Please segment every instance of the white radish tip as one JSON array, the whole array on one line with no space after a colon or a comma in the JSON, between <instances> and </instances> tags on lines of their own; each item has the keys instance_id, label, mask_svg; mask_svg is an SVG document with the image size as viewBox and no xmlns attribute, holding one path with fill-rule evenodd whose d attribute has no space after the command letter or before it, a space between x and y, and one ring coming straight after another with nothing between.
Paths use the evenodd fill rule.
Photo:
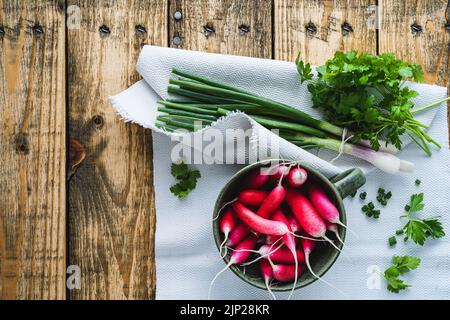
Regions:
<instances>
[{"instance_id":1,"label":"white radish tip","mask_svg":"<svg viewBox=\"0 0 450 320\"><path fill-rule=\"evenodd\" d=\"M402 160L400 162L400 166L399 170L405 172L414 172L415 168L415 167L414 163L408 161Z\"/></svg>"}]
</instances>

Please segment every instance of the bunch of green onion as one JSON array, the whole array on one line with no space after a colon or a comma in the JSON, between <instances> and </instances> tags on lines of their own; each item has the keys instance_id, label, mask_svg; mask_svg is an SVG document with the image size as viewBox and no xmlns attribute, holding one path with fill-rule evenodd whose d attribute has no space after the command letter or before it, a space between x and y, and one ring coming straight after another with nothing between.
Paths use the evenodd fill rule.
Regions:
<instances>
[{"instance_id":1,"label":"bunch of green onion","mask_svg":"<svg viewBox=\"0 0 450 320\"><path fill-rule=\"evenodd\" d=\"M393 173L400 171L412 171L415 167L411 163L398 159L394 154L397 150L389 146L377 151L371 149L368 141L360 141L356 144L349 142L342 143L351 133L346 134L345 129L323 120L314 118L306 113L291 106L266 98L262 97L241 89L209 79L173 69L172 72L180 78L171 79L168 88L169 93L183 98L177 99L158 100L158 110L161 114L157 117L157 127L163 130L172 132L178 129L184 129L190 131L195 131L199 122L205 127L216 121L221 117L235 111L241 111L263 126L269 129L278 129L281 137L304 149L315 148L324 148L352 155L365 160L386 172Z\"/></svg>"}]
</instances>

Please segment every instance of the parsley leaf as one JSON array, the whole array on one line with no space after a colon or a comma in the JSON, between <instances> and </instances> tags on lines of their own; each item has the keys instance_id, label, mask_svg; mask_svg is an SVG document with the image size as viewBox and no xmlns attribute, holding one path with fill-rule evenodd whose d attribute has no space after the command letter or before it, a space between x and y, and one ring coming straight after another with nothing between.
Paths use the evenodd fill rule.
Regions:
<instances>
[{"instance_id":1,"label":"parsley leaf","mask_svg":"<svg viewBox=\"0 0 450 320\"><path fill-rule=\"evenodd\" d=\"M173 163L171 167L171 172L173 176L177 179L177 183L171 186L170 191L179 198L183 198L187 196L197 185L197 180L202 176L198 170L189 170L188 166L182 162L178 164Z\"/></svg>"},{"instance_id":2,"label":"parsley leaf","mask_svg":"<svg viewBox=\"0 0 450 320\"><path fill-rule=\"evenodd\" d=\"M408 256L393 256L390 268L386 269L383 275L387 282L387 289L394 293L398 293L402 290L409 288L411 285L405 283L403 280L399 279L399 276L417 268L420 265L421 261L419 258Z\"/></svg>"},{"instance_id":3,"label":"parsley leaf","mask_svg":"<svg viewBox=\"0 0 450 320\"><path fill-rule=\"evenodd\" d=\"M405 206L405 210L409 213L401 217L409 219L408 221L402 229L405 235L404 240L406 242L411 238L414 242L422 246L425 244L426 239L430 237L434 239L444 237L445 235L442 224L439 219L439 217L430 218L426 219L419 219L415 218L412 214L420 211L424 209L423 198L423 193L412 195L409 204Z\"/></svg>"},{"instance_id":4,"label":"parsley leaf","mask_svg":"<svg viewBox=\"0 0 450 320\"><path fill-rule=\"evenodd\" d=\"M295 62L297 67L297 70L300 76L300 79L302 84L306 81L312 80L313 78L312 69L310 64L309 63L305 64L304 63L301 59L300 61L300 56L299 54Z\"/></svg>"}]
</instances>

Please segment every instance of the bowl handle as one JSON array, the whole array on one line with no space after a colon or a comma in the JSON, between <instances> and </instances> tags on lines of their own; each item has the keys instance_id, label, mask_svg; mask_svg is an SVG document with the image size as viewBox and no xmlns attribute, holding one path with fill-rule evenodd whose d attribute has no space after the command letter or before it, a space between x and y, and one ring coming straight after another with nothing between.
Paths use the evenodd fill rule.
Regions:
<instances>
[{"instance_id":1,"label":"bowl handle","mask_svg":"<svg viewBox=\"0 0 450 320\"><path fill-rule=\"evenodd\" d=\"M341 173L330 179L330 180L334 185L340 194L343 199L352 194L356 192L359 188L365 184L366 180L364 173L358 168L354 168L345 171Z\"/></svg>"}]
</instances>

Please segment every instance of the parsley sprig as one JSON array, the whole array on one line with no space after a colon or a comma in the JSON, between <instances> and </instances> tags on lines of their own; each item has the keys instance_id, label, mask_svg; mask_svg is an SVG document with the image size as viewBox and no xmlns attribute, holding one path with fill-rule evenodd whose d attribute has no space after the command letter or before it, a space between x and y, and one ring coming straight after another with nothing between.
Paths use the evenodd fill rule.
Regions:
<instances>
[{"instance_id":1,"label":"parsley sprig","mask_svg":"<svg viewBox=\"0 0 450 320\"><path fill-rule=\"evenodd\" d=\"M420 265L421 261L419 258L408 256L394 256L392 259L392 265L385 271L383 275L387 282L387 289L392 292L397 293L401 290L411 287L411 285L405 283L403 280L399 279L399 276L417 268Z\"/></svg>"},{"instance_id":2,"label":"parsley sprig","mask_svg":"<svg viewBox=\"0 0 450 320\"><path fill-rule=\"evenodd\" d=\"M414 119L412 109L414 105L410 100L419 94L404 85L406 79L411 79L418 82L422 82L424 77L421 67L398 59L392 54L375 55L351 51L346 53L336 52L333 58L327 61L325 65L316 68L318 76L317 81L312 81L312 72L309 64L305 64L298 58L296 62L301 81L308 81L308 89L312 95L313 107L322 109L326 118L336 125L344 126L354 132L355 142L365 139L370 141L372 147L377 151L381 145L380 140L386 140L386 144L392 144L401 150L402 144L400 137L407 135L429 155L432 153L428 144L440 145L422 130L426 126Z\"/></svg>"},{"instance_id":3,"label":"parsley sprig","mask_svg":"<svg viewBox=\"0 0 450 320\"><path fill-rule=\"evenodd\" d=\"M173 163L171 167L171 172L173 176L177 179L177 183L171 186L170 191L179 198L183 198L187 196L197 185L197 180L202 176L198 170L189 170L188 166L182 162L178 164Z\"/></svg>"},{"instance_id":4,"label":"parsley sprig","mask_svg":"<svg viewBox=\"0 0 450 320\"><path fill-rule=\"evenodd\" d=\"M425 219L419 219L414 216L414 213L424 210L423 197L423 193L415 194L411 196L409 204L405 206L405 211L408 213L400 217L408 219L408 221L402 229L405 236L403 241L407 242L410 237L414 242L422 246L425 242L427 238L432 238L436 239L445 236L445 233L443 229L442 223L439 221L440 217L437 217Z\"/></svg>"}]
</instances>

